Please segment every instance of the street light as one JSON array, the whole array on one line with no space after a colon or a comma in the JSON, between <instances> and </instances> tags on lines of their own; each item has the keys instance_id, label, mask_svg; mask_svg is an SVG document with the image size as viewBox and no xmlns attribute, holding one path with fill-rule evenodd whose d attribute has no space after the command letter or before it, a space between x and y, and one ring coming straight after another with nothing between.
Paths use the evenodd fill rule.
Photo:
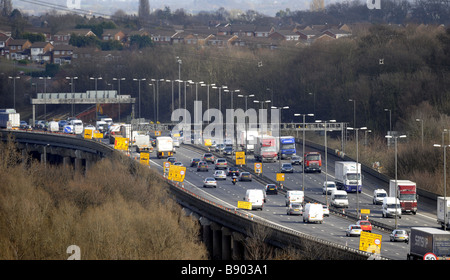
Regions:
<instances>
[{"instance_id":1,"label":"street light","mask_svg":"<svg viewBox=\"0 0 450 280\"><path fill-rule=\"evenodd\" d=\"M423 123L423 119L416 119L417 122L421 122L421 143L423 148L424 140L424 132L423 128L424 130Z\"/></svg>"},{"instance_id":2,"label":"street light","mask_svg":"<svg viewBox=\"0 0 450 280\"><path fill-rule=\"evenodd\" d=\"M139 120L141 117L141 89L140 85L141 81L145 81L147 79L145 78L133 78L133 81L138 81L138 87L139 101L138 105L139 111L139 115L138 113Z\"/></svg>"},{"instance_id":3,"label":"street light","mask_svg":"<svg viewBox=\"0 0 450 280\"><path fill-rule=\"evenodd\" d=\"M353 102L353 113L354 117L353 115L354 120L353 123L353 127L356 127L356 100L354 99L349 99L349 102Z\"/></svg>"},{"instance_id":4,"label":"street light","mask_svg":"<svg viewBox=\"0 0 450 280\"><path fill-rule=\"evenodd\" d=\"M384 137L394 139L395 151L395 186L397 186L397 146L398 138L404 138L408 137L405 135L395 136L389 135L387 135ZM396 211L395 216L395 229L397 229L397 204L398 194L398 190L396 190L396 194L395 199L396 197L395 206Z\"/></svg>"},{"instance_id":5,"label":"street light","mask_svg":"<svg viewBox=\"0 0 450 280\"><path fill-rule=\"evenodd\" d=\"M443 148L443 152L444 162L443 166L444 172L443 170L444 176L444 220L444 231L446 231L447 223L447 216L448 212L447 207L446 190L447 186L446 179L446 148L449 147L450 147L450 145L445 145L444 142L444 136L445 132L449 131L450 133L450 130L444 129L444 130L442 133L442 143L441 145L437 144L435 144L432 146Z\"/></svg>"},{"instance_id":6,"label":"street light","mask_svg":"<svg viewBox=\"0 0 450 280\"><path fill-rule=\"evenodd\" d=\"M118 82L118 101L119 99L118 106L118 110L119 110L118 114L119 118L119 123L121 120L121 107L120 103L121 99L121 91L120 82L121 80L125 80L125 78L113 78L113 80L117 80Z\"/></svg>"},{"instance_id":7,"label":"street light","mask_svg":"<svg viewBox=\"0 0 450 280\"><path fill-rule=\"evenodd\" d=\"M16 79L20 79L20 76L13 76L15 77L9 76L9 79L13 79L13 108L16 109L16 103L15 99L16 101L15 95L16 97Z\"/></svg>"},{"instance_id":8,"label":"street light","mask_svg":"<svg viewBox=\"0 0 450 280\"><path fill-rule=\"evenodd\" d=\"M181 107L181 81L182 83L181 76L181 67L182 61L177 55L176 60L177 58L178 68L178 73L179 71L178 80L178 92L179 102L178 100L179 104L179 110Z\"/></svg>"},{"instance_id":9,"label":"street light","mask_svg":"<svg viewBox=\"0 0 450 280\"><path fill-rule=\"evenodd\" d=\"M281 137L281 127L280 129L281 123L281 114L282 110L289 109L289 106L279 107L272 106L271 108L274 109L279 109L279 114L278 131L278 137ZM281 149L279 149L278 154L278 158L280 171L281 173ZM280 141L279 142L280 144Z\"/></svg>"},{"instance_id":10,"label":"street light","mask_svg":"<svg viewBox=\"0 0 450 280\"><path fill-rule=\"evenodd\" d=\"M327 193L328 195L327 186L327 181L328 181L327 177L328 173L327 168L327 153L328 155L327 148L327 130L328 123L332 122L334 123L337 121L335 120L330 120L328 121L323 121L324 125L325 137L324 141L325 161L325 186L326 204L328 207L328 200ZM316 122L323 122L320 120L316 120Z\"/></svg>"},{"instance_id":11,"label":"street light","mask_svg":"<svg viewBox=\"0 0 450 280\"><path fill-rule=\"evenodd\" d=\"M44 120L46 120L46 102L47 98L46 89L46 81L49 79L51 79L51 77L39 77L39 79L43 79L44 81Z\"/></svg>"},{"instance_id":12,"label":"street light","mask_svg":"<svg viewBox=\"0 0 450 280\"><path fill-rule=\"evenodd\" d=\"M301 114L297 113L293 115L296 116L302 116L303 118L303 135L302 142L303 146L302 153L302 185L303 195L304 193L304 174L305 170L304 167L304 163L305 145L305 117L308 116L314 116L314 114Z\"/></svg>"},{"instance_id":13,"label":"street light","mask_svg":"<svg viewBox=\"0 0 450 280\"><path fill-rule=\"evenodd\" d=\"M355 130L356 144L356 170L357 176L356 174L357 180L356 192L357 196L357 211L356 213L358 218L360 218L359 203L359 199L360 187L359 183L361 176L360 172L360 168L358 168L359 162L359 142L358 131L361 130L366 130L367 128L368 127L355 128L349 127L346 129L351 130Z\"/></svg>"},{"instance_id":14,"label":"street light","mask_svg":"<svg viewBox=\"0 0 450 280\"><path fill-rule=\"evenodd\" d=\"M254 94L245 95L243 94L238 94L237 96L241 98L244 98L245 102L245 113L247 112L248 108L247 100L248 102L248 97L254 97ZM247 155L247 149L248 133L248 129L247 122L248 121L244 120L245 122L245 137L244 150Z\"/></svg>"},{"instance_id":15,"label":"street light","mask_svg":"<svg viewBox=\"0 0 450 280\"><path fill-rule=\"evenodd\" d=\"M392 131L392 110L390 109L385 108L384 110L385 112L389 112L389 125L390 123L389 127L389 131Z\"/></svg>"},{"instance_id":16,"label":"street light","mask_svg":"<svg viewBox=\"0 0 450 280\"><path fill-rule=\"evenodd\" d=\"M78 79L78 77L66 77L66 79L71 80L71 87L72 99L71 114L73 118L74 116L74 79Z\"/></svg>"}]
</instances>

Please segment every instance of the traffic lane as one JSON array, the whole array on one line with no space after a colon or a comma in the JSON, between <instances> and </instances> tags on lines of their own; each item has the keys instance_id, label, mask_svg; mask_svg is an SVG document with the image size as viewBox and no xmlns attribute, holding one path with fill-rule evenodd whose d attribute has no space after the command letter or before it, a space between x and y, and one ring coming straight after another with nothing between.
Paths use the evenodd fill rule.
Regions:
<instances>
[{"instance_id":1,"label":"traffic lane","mask_svg":"<svg viewBox=\"0 0 450 280\"><path fill-rule=\"evenodd\" d=\"M275 223L300 232L326 240L340 244L346 245L355 249L359 249L359 238L345 237L345 231L352 222L338 217L326 217L323 224L313 224L303 223L301 216L287 216L284 195L270 195L267 202L264 206L263 211L247 211L252 215L269 220ZM237 205L237 201L242 199L245 194L245 190L249 188L261 188L264 186L260 184L253 185L252 182L238 182L235 187L230 181L228 186L219 182L217 189L208 189L204 190L210 195L217 197L231 205ZM395 244L382 247L382 254L390 258L402 259L403 258L395 254L406 250L404 244ZM202 178L210 175L205 172L198 172L194 171L187 173L188 179L194 181L196 172L199 177L196 182L201 182ZM187 158L198 156L198 153L188 150L184 153L179 150L179 155ZM375 229L374 233L381 234L384 240L388 240L388 235L383 232L377 232ZM395 249L384 251L391 247Z\"/></svg>"}]
</instances>

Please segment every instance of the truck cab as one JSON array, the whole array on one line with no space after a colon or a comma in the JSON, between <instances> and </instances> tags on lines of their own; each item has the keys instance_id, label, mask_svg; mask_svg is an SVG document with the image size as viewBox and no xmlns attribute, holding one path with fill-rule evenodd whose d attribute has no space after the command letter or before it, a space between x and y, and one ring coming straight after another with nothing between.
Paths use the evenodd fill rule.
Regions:
<instances>
[{"instance_id":1,"label":"truck cab","mask_svg":"<svg viewBox=\"0 0 450 280\"><path fill-rule=\"evenodd\" d=\"M304 168L305 172L317 172L321 173L321 168L322 164L321 155L319 152L308 152L304 154L303 160Z\"/></svg>"}]
</instances>

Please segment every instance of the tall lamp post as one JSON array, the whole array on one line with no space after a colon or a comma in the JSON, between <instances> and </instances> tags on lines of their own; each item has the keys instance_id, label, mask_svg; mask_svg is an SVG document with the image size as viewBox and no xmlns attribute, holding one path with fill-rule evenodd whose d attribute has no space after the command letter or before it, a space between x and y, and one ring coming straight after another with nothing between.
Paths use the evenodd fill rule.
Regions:
<instances>
[{"instance_id":1,"label":"tall lamp post","mask_svg":"<svg viewBox=\"0 0 450 280\"><path fill-rule=\"evenodd\" d=\"M71 85L72 104L71 109L71 116L74 117L74 80L79 78L77 77L67 77L65 78L71 81L70 83Z\"/></svg>"},{"instance_id":2,"label":"tall lamp post","mask_svg":"<svg viewBox=\"0 0 450 280\"><path fill-rule=\"evenodd\" d=\"M347 129L356 131L355 132L356 144L356 170L357 176L356 174L357 180L356 192L357 196L357 209L356 214L358 218L360 218L359 199L360 188L359 183L361 176L360 172L361 174L360 168L358 168L359 162L359 142L358 131L361 130L365 130L368 128L366 127L356 128L348 127Z\"/></svg>"},{"instance_id":3,"label":"tall lamp post","mask_svg":"<svg viewBox=\"0 0 450 280\"><path fill-rule=\"evenodd\" d=\"M326 186L325 187L326 205L328 206L328 198L327 193L328 195L327 186L328 177L327 164L327 153L328 155L327 148L327 133L328 127L327 129L328 123L332 122L334 123L337 121L335 120L330 120L328 121L323 121L324 125L324 132L325 138L324 136L324 140L325 164L325 182ZM316 120L316 122L323 122L320 120Z\"/></svg>"},{"instance_id":4,"label":"tall lamp post","mask_svg":"<svg viewBox=\"0 0 450 280\"><path fill-rule=\"evenodd\" d=\"M443 222L444 228L443 226L444 231L446 231L447 225L447 218L448 210L446 206L447 204L446 187L447 189L446 176L447 171L446 168L446 148L449 147L450 147L450 145L445 145L444 142L444 136L445 132L450 131L446 129L444 129L444 131L442 133L442 144L436 144L432 145L435 147L439 147L443 149L444 165L443 163L444 174L443 181L444 179L443 185L444 183L444 208L443 206L444 212L444 224Z\"/></svg>"},{"instance_id":5,"label":"tall lamp post","mask_svg":"<svg viewBox=\"0 0 450 280\"><path fill-rule=\"evenodd\" d=\"M384 137L394 139L395 151L395 186L397 186L397 155L398 157L397 148L398 138L405 138L408 136L404 135L396 136L389 135L387 135ZM397 229L397 216L398 208L397 210L398 205L397 200L399 195L398 194L398 190L396 190L396 194L395 199L396 197L395 206L395 212L396 210L395 217L395 229Z\"/></svg>"},{"instance_id":6,"label":"tall lamp post","mask_svg":"<svg viewBox=\"0 0 450 280\"><path fill-rule=\"evenodd\" d=\"M421 123L421 142L423 148L424 142L424 132L423 119L416 119L416 121Z\"/></svg>"},{"instance_id":7,"label":"tall lamp post","mask_svg":"<svg viewBox=\"0 0 450 280\"><path fill-rule=\"evenodd\" d=\"M304 194L304 171L305 173L304 164L305 144L305 125L306 127L305 121L305 117L308 116L313 116L315 115L311 113L309 114L301 114L297 113L293 115L295 116L299 116L303 117L303 132L302 145L303 143L302 152L302 189Z\"/></svg>"},{"instance_id":8,"label":"tall lamp post","mask_svg":"<svg viewBox=\"0 0 450 280\"><path fill-rule=\"evenodd\" d=\"M138 89L139 101L138 105L139 111L139 115L138 113L139 120L141 117L141 85L140 87L141 81L145 81L147 79L145 78L134 78L133 81L138 81Z\"/></svg>"},{"instance_id":9,"label":"tall lamp post","mask_svg":"<svg viewBox=\"0 0 450 280\"><path fill-rule=\"evenodd\" d=\"M120 85L121 81L125 80L125 78L113 78L113 80L117 80L118 82L118 100L119 100L118 105L118 109L119 123L121 120L121 107L120 103L121 99L121 87Z\"/></svg>"},{"instance_id":10,"label":"tall lamp post","mask_svg":"<svg viewBox=\"0 0 450 280\"><path fill-rule=\"evenodd\" d=\"M46 87L47 89L46 82L48 80L52 78L50 77L39 77L39 79L43 79L44 81L44 120L46 120L46 106L47 96L47 92Z\"/></svg>"},{"instance_id":11,"label":"tall lamp post","mask_svg":"<svg viewBox=\"0 0 450 280\"><path fill-rule=\"evenodd\" d=\"M9 76L9 79L13 79L13 108L16 109L16 97L15 99L16 93L16 80L21 78L19 77L21 76Z\"/></svg>"},{"instance_id":12,"label":"tall lamp post","mask_svg":"<svg viewBox=\"0 0 450 280\"><path fill-rule=\"evenodd\" d=\"M244 98L245 102L245 112L247 112L248 106L248 97L254 97L254 94L245 95L243 94L238 94L237 96L241 98ZM246 155L247 153L247 146L248 134L248 130L247 121L245 120L244 119L245 123L245 138L244 149Z\"/></svg>"},{"instance_id":13,"label":"tall lamp post","mask_svg":"<svg viewBox=\"0 0 450 280\"><path fill-rule=\"evenodd\" d=\"M281 128L280 128L282 120L280 119L282 118L281 115L282 110L290 109L289 108L289 106L279 107L272 106L271 108L274 109L279 109L279 114L278 131L278 137L281 137ZM279 167L281 173L281 149L279 149L278 153ZM279 142L280 144L280 141Z\"/></svg>"},{"instance_id":14,"label":"tall lamp post","mask_svg":"<svg viewBox=\"0 0 450 280\"><path fill-rule=\"evenodd\" d=\"M97 97L98 99L97 94L98 96L97 89L97 81L102 79L102 77L90 77L91 80L95 80L95 94L96 106L95 110L96 114L96 122L98 119L98 104Z\"/></svg>"}]
</instances>

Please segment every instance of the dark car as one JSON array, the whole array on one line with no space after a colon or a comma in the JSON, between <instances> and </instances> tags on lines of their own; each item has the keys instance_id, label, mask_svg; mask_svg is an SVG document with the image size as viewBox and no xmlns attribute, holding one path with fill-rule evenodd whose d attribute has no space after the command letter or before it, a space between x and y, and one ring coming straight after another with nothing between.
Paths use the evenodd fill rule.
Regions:
<instances>
[{"instance_id":1,"label":"dark car","mask_svg":"<svg viewBox=\"0 0 450 280\"><path fill-rule=\"evenodd\" d=\"M281 168L281 172L284 173L293 173L293 167L291 163L283 163Z\"/></svg>"},{"instance_id":2,"label":"dark car","mask_svg":"<svg viewBox=\"0 0 450 280\"><path fill-rule=\"evenodd\" d=\"M207 162L203 161L199 161L197 165L197 171L208 171L208 166Z\"/></svg>"},{"instance_id":3,"label":"dark car","mask_svg":"<svg viewBox=\"0 0 450 280\"><path fill-rule=\"evenodd\" d=\"M202 161L201 160L200 158L193 158L192 157L190 166L192 167L197 166L198 162Z\"/></svg>"},{"instance_id":4,"label":"dark car","mask_svg":"<svg viewBox=\"0 0 450 280\"><path fill-rule=\"evenodd\" d=\"M276 184L268 184L265 186L265 190L266 194L278 194L278 188Z\"/></svg>"},{"instance_id":5,"label":"dark car","mask_svg":"<svg viewBox=\"0 0 450 280\"><path fill-rule=\"evenodd\" d=\"M239 176L239 181L252 181L252 175L248 172L241 172Z\"/></svg>"},{"instance_id":6,"label":"dark car","mask_svg":"<svg viewBox=\"0 0 450 280\"><path fill-rule=\"evenodd\" d=\"M224 144L217 144L215 148L215 151L218 152L222 152L224 150L225 146Z\"/></svg>"},{"instance_id":7,"label":"dark car","mask_svg":"<svg viewBox=\"0 0 450 280\"><path fill-rule=\"evenodd\" d=\"M227 176L234 176L232 175L239 176L240 174L240 172L238 168L236 167L229 167L227 170Z\"/></svg>"},{"instance_id":8,"label":"dark car","mask_svg":"<svg viewBox=\"0 0 450 280\"><path fill-rule=\"evenodd\" d=\"M175 161L176 163L176 158L174 157L168 157L167 159L168 163L169 161L172 165Z\"/></svg>"},{"instance_id":9,"label":"dark car","mask_svg":"<svg viewBox=\"0 0 450 280\"><path fill-rule=\"evenodd\" d=\"M213 154L209 153L205 153L203 156L202 160L208 162L214 163L215 158Z\"/></svg>"},{"instance_id":10,"label":"dark car","mask_svg":"<svg viewBox=\"0 0 450 280\"><path fill-rule=\"evenodd\" d=\"M301 165L302 163L302 158L299 156L292 156L291 160L291 164L294 165Z\"/></svg>"},{"instance_id":11,"label":"dark car","mask_svg":"<svg viewBox=\"0 0 450 280\"><path fill-rule=\"evenodd\" d=\"M226 146L223 150L223 154L228 155L232 155L233 153L233 148L230 146Z\"/></svg>"}]
</instances>

